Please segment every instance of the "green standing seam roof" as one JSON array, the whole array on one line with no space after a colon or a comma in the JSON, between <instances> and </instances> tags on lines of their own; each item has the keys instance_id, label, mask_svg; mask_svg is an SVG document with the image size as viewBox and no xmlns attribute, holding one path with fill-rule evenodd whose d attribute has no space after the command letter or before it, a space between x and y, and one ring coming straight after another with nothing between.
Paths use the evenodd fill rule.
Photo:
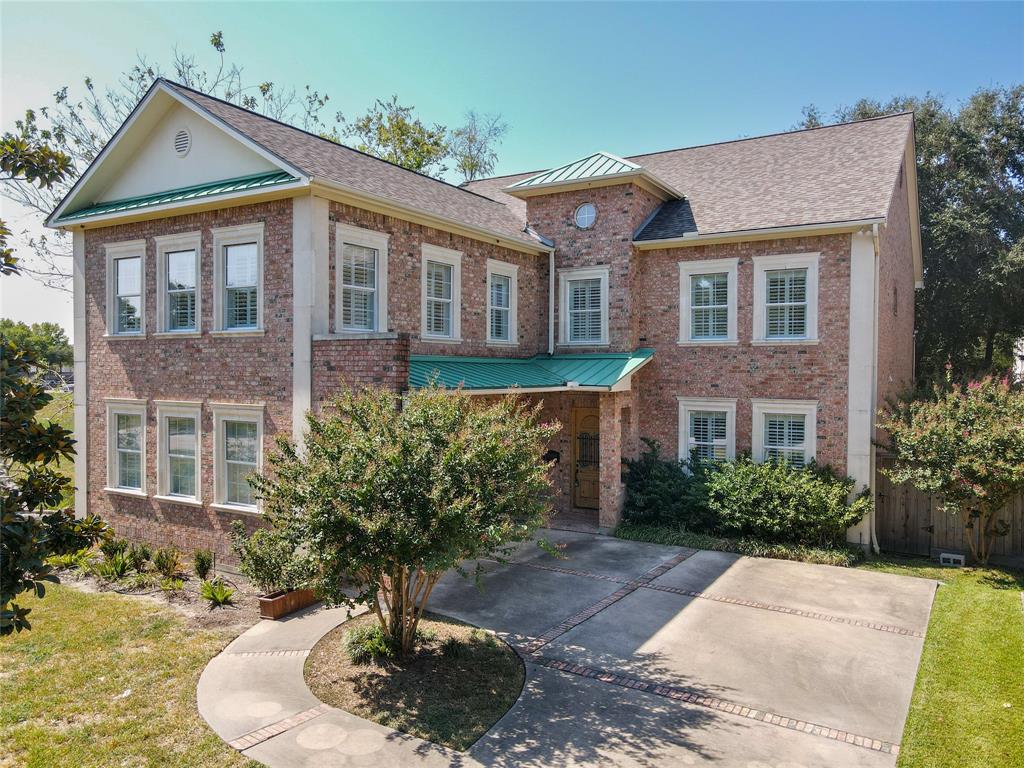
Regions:
<instances>
[{"instance_id":1,"label":"green standing seam roof","mask_svg":"<svg viewBox=\"0 0 1024 768\"><path fill-rule=\"evenodd\" d=\"M61 223L103 214L122 212L164 204L192 200L240 191L270 187L299 180L285 171L272 171L263 173L201 184L143 196L99 203L61 216L55 223Z\"/></svg>"},{"instance_id":2,"label":"green standing seam roof","mask_svg":"<svg viewBox=\"0 0 1024 768\"><path fill-rule=\"evenodd\" d=\"M561 182L569 182L625 173L641 170L641 166L606 152L598 152L563 166L540 173L511 185L508 189L517 189Z\"/></svg>"},{"instance_id":3,"label":"green standing seam roof","mask_svg":"<svg viewBox=\"0 0 1024 768\"><path fill-rule=\"evenodd\" d=\"M555 355L538 355L531 358L500 358L414 355L410 357L410 389L425 388L432 380L447 388L461 387L465 390L500 390L516 388L524 390L547 390L571 387L610 389L623 378L630 375L651 359L654 351L649 348L640 348L631 353L590 353Z\"/></svg>"}]
</instances>

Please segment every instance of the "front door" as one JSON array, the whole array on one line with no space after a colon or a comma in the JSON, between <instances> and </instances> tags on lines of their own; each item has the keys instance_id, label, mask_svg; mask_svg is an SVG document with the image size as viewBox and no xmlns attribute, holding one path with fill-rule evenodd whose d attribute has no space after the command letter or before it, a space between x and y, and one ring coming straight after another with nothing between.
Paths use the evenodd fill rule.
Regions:
<instances>
[{"instance_id":1,"label":"front door","mask_svg":"<svg viewBox=\"0 0 1024 768\"><path fill-rule=\"evenodd\" d=\"M597 409L589 408L575 408L573 412L574 482L573 491L573 502L576 507L591 509L597 509L599 505L599 418Z\"/></svg>"}]
</instances>

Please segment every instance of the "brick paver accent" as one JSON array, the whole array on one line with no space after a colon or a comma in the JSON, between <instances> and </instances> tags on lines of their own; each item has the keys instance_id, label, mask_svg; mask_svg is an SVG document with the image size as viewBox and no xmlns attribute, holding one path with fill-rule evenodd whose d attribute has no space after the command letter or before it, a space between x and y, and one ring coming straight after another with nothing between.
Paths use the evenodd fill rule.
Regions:
<instances>
[{"instance_id":1,"label":"brick paver accent","mask_svg":"<svg viewBox=\"0 0 1024 768\"><path fill-rule=\"evenodd\" d=\"M746 706L740 703L702 694L691 689L665 685L549 657L534 653L528 660L539 666L605 683L635 690L712 709L777 726L810 734L893 755L898 754L899 745L846 731Z\"/></svg>"},{"instance_id":2,"label":"brick paver accent","mask_svg":"<svg viewBox=\"0 0 1024 768\"><path fill-rule=\"evenodd\" d=\"M228 650L225 654L244 658L251 657L307 657L311 650L280 650L258 651L249 651L235 652Z\"/></svg>"},{"instance_id":3,"label":"brick paver accent","mask_svg":"<svg viewBox=\"0 0 1024 768\"><path fill-rule=\"evenodd\" d=\"M229 742L229 746L239 751L243 751L295 727L330 711L331 707L325 703L258 729Z\"/></svg>"}]
</instances>

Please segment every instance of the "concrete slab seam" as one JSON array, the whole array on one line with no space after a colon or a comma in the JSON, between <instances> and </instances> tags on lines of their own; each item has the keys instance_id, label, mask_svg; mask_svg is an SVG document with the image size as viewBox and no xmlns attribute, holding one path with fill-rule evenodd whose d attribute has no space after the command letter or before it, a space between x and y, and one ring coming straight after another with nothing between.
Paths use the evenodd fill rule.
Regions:
<instances>
[{"instance_id":1,"label":"concrete slab seam","mask_svg":"<svg viewBox=\"0 0 1024 768\"><path fill-rule=\"evenodd\" d=\"M246 658L253 657L307 657L311 651L308 649L303 650L279 650L257 651L236 651L225 650L224 655Z\"/></svg>"},{"instance_id":2,"label":"concrete slab seam","mask_svg":"<svg viewBox=\"0 0 1024 768\"><path fill-rule=\"evenodd\" d=\"M263 742L330 711L332 707L322 703L317 706L275 722L228 742L229 746L239 751L243 751Z\"/></svg>"}]
</instances>

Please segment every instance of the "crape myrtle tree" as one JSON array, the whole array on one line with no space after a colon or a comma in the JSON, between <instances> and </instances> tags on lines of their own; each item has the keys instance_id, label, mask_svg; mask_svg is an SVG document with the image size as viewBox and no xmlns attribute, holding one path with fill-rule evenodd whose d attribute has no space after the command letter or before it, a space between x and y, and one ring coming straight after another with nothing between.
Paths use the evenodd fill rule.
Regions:
<instances>
[{"instance_id":1,"label":"crape myrtle tree","mask_svg":"<svg viewBox=\"0 0 1024 768\"><path fill-rule=\"evenodd\" d=\"M417 628L436 582L445 572L468 560L503 557L545 523L550 509L548 467L540 457L559 425L540 422L539 410L513 395L486 403L458 391L430 387L410 393L400 402L394 393L376 389L344 393L327 412L307 415L308 431L301 450L287 437L278 437L277 448L268 458L269 471L251 479L276 534L285 537L307 560L312 586L332 604L368 604L398 655L405 657L414 646Z\"/></svg>"},{"instance_id":2,"label":"crape myrtle tree","mask_svg":"<svg viewBox=\"0 0 1024 768\"><path fill-rule=\"evenodd\" d=\"M1010 384L1007 378L987 377L964 385L953 382L948 371L946 386L934 386L932 397L890 404L879 425L890 435L896 460L892 468L884 471L896 483L908 482L923 491L941 495L946 511L957 516L964 528L971 554L980 564L988 563L994 538L1008 533L1008 523L998 518L999 511L1016 495L1024 492L1024 390Z\"/></svg>"}]
</instances>

